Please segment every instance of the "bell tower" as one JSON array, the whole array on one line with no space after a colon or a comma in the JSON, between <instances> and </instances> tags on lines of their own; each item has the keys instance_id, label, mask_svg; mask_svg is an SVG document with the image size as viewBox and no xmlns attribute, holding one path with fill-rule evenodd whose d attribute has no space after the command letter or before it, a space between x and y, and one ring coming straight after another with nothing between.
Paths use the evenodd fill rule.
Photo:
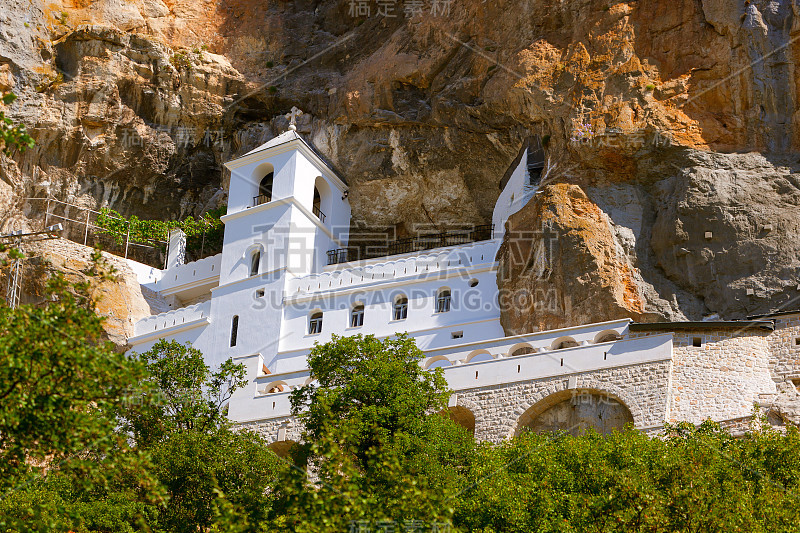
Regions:
<instances>
[{"instance_id":1,"label":"bell tower","mask_svg":"<svg viewBox=\"0 0 800 533\"><path fill-rule=\"evenodd\" d=\"M330 167L316 150L297 133L295 120L302 112L293 107L288 130L244 155L224 164L231 172L227 215L223 219L225 226L224 254L220 284L239 279L248 273L241 260L255 251L261 251L261 272L269 272L282 268L296 276L322 271L327 262L326 250L345 247L348 239L350 222L350 207L347 198L347 184Z\"/></svg>"},{"instance_id":2,"label":"bell tower","mask_svg":"<svg viewBox=\"0 0 800 533\"><path fill-rule=\"evenodd\" d=\"M225 226L219 285L212 292L212 315L215 321L215 343L224 357L273 351L278 348L265 345L279 339L284 295L288 279L322 271L327 264L327 250L346 247L349 235L350 213L346 184L315 149L297 133L295 121L300 112L293 107L288 130L253 150L224 164L231 172L227 215L221 218ZM258 335L243 333L257 331Z\"/></svg>"}]
</instances>

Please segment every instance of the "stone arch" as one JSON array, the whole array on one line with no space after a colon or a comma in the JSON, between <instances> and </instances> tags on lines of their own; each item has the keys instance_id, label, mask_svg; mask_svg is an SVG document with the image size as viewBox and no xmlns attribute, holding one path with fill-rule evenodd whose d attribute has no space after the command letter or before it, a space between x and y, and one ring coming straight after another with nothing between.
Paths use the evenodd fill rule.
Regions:
<instances>
[{"instance_id":1,"label":"stone arch","mask_svg":"<svg viewBox=\"0 0 800 533\"><path fill-rule=\"evenodd\" d=\"M287 458L290 454L292 448L298 444L296 441L290 439L279 441L272 442L267 447L274 452L278 457L283 458Z\"/></svg>"},{"instance_id":2,"label":"stone arch","mask_svg":"<svg viewBox=\"0 0 800 533\"><path fill-rule=\"evenodd\" d=\"M563 336L554 340L551 346L551 350L556 350L574 347L578 346L578 344L573 337L569 336Z\"/></svg>"},{"instance_id":3,"label":"stone arch","mask_svg":"<svg viewBox=\"0 0 800 533\"><path fill-rule=\"evenodd\" d=\"M500 434L510 439L516 435L519 418L534 405L551 395L572 390L566 388L566 380L556 379L544 384L542 388L531 395L529 399L520 403L514 410L511 416L503 422ZM580 385L584 388L602 390L622 400L632 414L635 428L642 429L645 425L645 413L634 399L625 391L610 383L602 383L587 377L582 377Z\"/></svg>"},{"instance_id":4,"label":"stone arch","mask_svg":"<svg viewBox=\"0 0 800 533\"><path fill-rule=\"evenodd\" d=\"M473 411L465 406L459 405L449 407L441 413L448 417L459 425L463 427L473 435L473 438L475 434L476 419Z\"/></svg>"},{"instance_id":5,"label":"stone arch","mask_svg":"<svg viewBox=\"0 0 800 533\"><path fill-rule=\"evenodd\" d=\"M442 355L432 357L427 361L425 365L425 369L438 368L432 365L441 361L448 363L445 365L438 365L441 366L449 366L452 364L447 357Z\"/></svg>"},{"instance_id":6,"label":"stone arch","mask_svg":"<svg viewBox=\"0 0 800 533\"><path fill-rule=\"evenodd\" d=\"M509 357L513 356L526 355L530 354L535 353L535 350L531 344L527 342L523 342L516 344L509 349L507 353Z\"/></svg>"},{"instance_id":7,"label":"stone arch","mask_svg":"<svg viewBox=\"0 0 800 533\"><path fill-rule=\"evenodd\" d=\"M465 360L465 363L475 362L486 361L494 359L494 357L488 350L482 349L478 349L470 353ZM480 361L476 361L477 358L481 358ZM484 357L488 355L488 358Z\"/></svg>"},{"instance_id":8,"label":"stone arch","mask_svg":"<svg viewBox=\"0 0 800 533\"><path fill-rule=\"evenodd\" d=\"M550 394L536 402L518 417L514 433L515 437L527 429L539 433L551 431L563 430L575 435L581 434L590 428L601 434L607 434L616 430L621 430L626 426L634 423L634 415L624 400L606 390L595 388L580 387L576 389L566 389Z\"/></svg>"},{"instance_id":9,"label":"stone arch","mask_svg":"<svg viewBox=\"0 0 800 533\"><path fill-rule=\"evenodd\" d=\"M621 336L617 331L612 329L608 329L600 332L595 337L593 341L594 344L619 340Z\"/></svg>"}]
</instances>

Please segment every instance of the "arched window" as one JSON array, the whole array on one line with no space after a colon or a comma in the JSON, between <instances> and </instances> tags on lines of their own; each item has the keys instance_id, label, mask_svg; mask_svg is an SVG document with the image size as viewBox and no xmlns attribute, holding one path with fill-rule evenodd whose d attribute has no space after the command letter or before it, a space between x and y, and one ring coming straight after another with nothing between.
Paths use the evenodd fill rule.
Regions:
<instances>
[{"instance_id":1,"label":"arched window","mask_svg":"<svg viewBox=\"0 0 800 533\"><path fill-rule=\"evenodd\" d=\"M323 223L325 215L321 212L321 196L319 190L315 185L314 190L312 209L313 214L319 218Z\"/></svg>"},{"instance_id":2,"label":"arched window","mask_svg":"<svg viewBox=\"0 0 800 533\"><path fill-rule=\"evenodd\" d=\"M449 289L443 289L438 292L436 303L436 313L440 313L449 312L451 307L451 293Z\"/></svg>"},{"instance_id":3,"label":"arched window","mask_svg":"<svg viewBox=\"0 0 800 533\"><path fill-rule=\"evenodd\" d=\"M318 311L311 314L309 321L309 334L318 334L322 332L323 317L323 313Z\"/></svg>"},{"instance_id":4,"label":"arched window","mask_svg":"<svg viewBox=\"0 0 800 533\"><path fill-rule=\"evenodd\" d=\"M268 394L283 392L286 390L290 390L290 388L285 381L276 381L266 385L263 390L263 393Z\"/></svg>"},{"instance_id":5,"label":"arched window","mask_svg":"<svg viewBox=\"0 0 800 533\"><path fill-rule=\"evenodd\" d=\"M251 254L250 269L250 276L257 275L259 273L260 261L260 251L256 250Z\"/></svg>"},{"instance_id":6,"label":"arched window","mask_svg":"<svg viewBox=\"0 0 800 533\"><path fill-rule=\"evenodd\" d=\"M526 343L520 343L511 347L507 355L514 356L526 355L534 353L534 349L530 344Z\"/></svg>"},{"instance_id":7,"label":"arched window","mask_svg":"<svg viewBox=\"0 0 800 533\"><path fill-rule=\"evenodd\" d=\"M425 367L428 370L439 368L443 368L451 366L451 362L446 356L440 355L441 356L436 356L430 359Z\"/></svg>"},{"instance_id":8,"label":"arched window","mask_svg":"<svg viewBox=\"0 0 800 533\"><path fill-rule=\"evenodd\" d=\"M595 344L599 343L612 342L621 339L621 336L614 330L606 330L601 332L595 337L594 342Z\"/></svg>"},{"instance_id":9,"label":"arched window","mask_svg":"<svg viewBox=\"0 0 800 533\"><path fill-rule=\"evenodd\" d=\"M270 172L260 181L258 195L255 199L255 205L258 205L270 202L272 199L272 193L274 172Z\"/></svg>"},{"instance_id":10,"label":"arched window","mask_svg":"<svg viewBox=\"0 0 800 533\"><path fill-rule=\"evenodd\" d=\"M237 340L238 330L239 316L235 315L232 319L231 333L230 342L230 346L232 347L236 346Z\"/></svg>"},{"instance_id":11,"label":"arched window","mask_svg":"<svg viewBox=\"0 0 800 533\"><path fill-rule=\"evenodd\" d=\"M322 176L317 176L314 185L312 201L312 212L324 225L326 218L325 210L329 212L333 207L331 202L332 200L332 194L330 186Z\"/></svg>"},{"instance_id":12,"label":"arched window","mask_svg":"<svg viewBox=\"0 0 800 533\"><path fill-rule=\"evenodd\" d=\"M401 296L396 298L394 305L393 312L393 320L404 320L407 318L408 310L408 300L405 296Z\"/></svg>"},{"instance_id":13,"label":"arched window","mask_svg":"<svg viewBox=\"0 0 800 533\"><path fill-rule=\"evenodd\" d=\"M351 314L351 327L359 327L363 326L364 318L364 305L360 304L356 304L352 309Z\"/></svg>"}]
</instances>

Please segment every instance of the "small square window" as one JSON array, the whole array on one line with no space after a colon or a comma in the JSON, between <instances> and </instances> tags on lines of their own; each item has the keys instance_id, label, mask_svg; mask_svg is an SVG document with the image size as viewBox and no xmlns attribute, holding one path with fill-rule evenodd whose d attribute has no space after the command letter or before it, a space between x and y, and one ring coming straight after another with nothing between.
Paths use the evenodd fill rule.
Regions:
<instances>
[{"instance_id":1,"label":"small square window","mask_svg":"<svg viewBox=\"0 0 800 533\"><path fill-rule=\"evenodd\" d=\"M800 337L796 337L794 340L794 345L800 347Z\"/></svg>"},{"instance_id":2,"label":"small square window","mask_svg":"<svg viewBox=\"0 0 800 533\"><path fill-rule=\"evenodd\" d=\"M695 347L701 347L702 345L702 338L700 337L693 337L692 340L692 346Z\"/></svg>"},{"instance_id":3,"label":"small square window","mask_svg":"<svg viewBox=\"0 0 800 533\"><path fill-rule=\"evenodd\" d=\"M257 289L255 293L256 298L261 298L265 296L265 289Z\"/></svg>"},{"instance_id":4,"label":"small square window","mask_svg":"<svg viewBox=\"0 0 800 533\"><path fill-rule=\"evenodd\" d=\"M463 338L463 331L453 331L455 332L451 332L451 338L454 339L458 339Z\"/></svg>"}]
</instances>

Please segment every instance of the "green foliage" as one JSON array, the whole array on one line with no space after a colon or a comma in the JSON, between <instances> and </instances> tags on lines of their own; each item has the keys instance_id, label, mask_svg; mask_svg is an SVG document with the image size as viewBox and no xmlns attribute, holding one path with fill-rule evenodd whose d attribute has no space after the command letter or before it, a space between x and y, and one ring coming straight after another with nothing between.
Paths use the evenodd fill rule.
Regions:
<instances>
[{"instance_id":1,"label":"green foliage","mask_svg":"<svg viewBox=\"0 0 800 533\"><path fill-rule=\"evenodd\" d=\"M455 520L464 530L521 532L536 531L655 531L791 531L800 515L800 504L797 493L799 433L793 428L784 436L772 431L760 432L741 439L734 438L714 424L707 423L699 428L689 425L668 427L669 438L650 438L635 430L615 433L605 438L593 433L583 436L526 434L498 447L484 446L468 474L469 490L460 496ZM769 468L765 460L767 453L784 462L777 468Z\"/></svg>"},{"instance_id":2,"label":"green foliage","mask_svg":"<svg viewBox=\"0 0 800 533\"><path fill-rule=\"evenodd\" d=\"M116 414L124 402L126 390L141 378L141 368L114 349L112 344L104 340L102 321L93 311L95 303L90 297L92 283L68 284L61 275L54 275L47 283L48 304L40 307L22 305L15 309L0 305L0 469L0 531L24 529L30 531L46 531L63 529L73 524L74 499L63 497L50 497L65 480L71 480L70 489L77 493L104 486L122 472L139 469L143 459L128 446L127 438L115 432L117 425ZM97 252L93 255L94 265L85 274L109 281L113 277ZM140 474L130 490L150 485L150 477ZM20 253L11 251L7 257L17 257ZM158 490L150 492L157 499ZM103 468L101 462L114 467Z\"/></svg>"},{"instance_id":3,"label":"green foliage","mask_svg":"<svg viewBox=\"0 0 800 533\"><path fill-rule=\"evenodd\" d=\"M647 84L645 87L646 90L648 91L652 91L655 89L655 85L653 84Z\"/></svg>"},{"instance_id":4,"label":"green foliage","mask_svg":"<svg viewBox=\"0 0 800 533\"><path fill-rule=\"evenodd\" d=\"M423 371L418 363L423 353L405 335L381 341L372 336L339 337L310 351L309 362L314 383L292 391L292 408L304 425L303 444L295 448L290 462L278 458L259 435L229 427L222 409L231 392L244 385L244 369L228 360L215 372L207 367L197 349L164 340L145 353L129 359L102 341L101 320L91 311L90 284L69 285L57 275L50 281L51 303L39 308L0 309L0 532L12 531L297 532L430 530L452 522L456 531L499 532L773 532L796 531L800 513L800 433L793 427L780 434L765 422L741 438L733 438L714 423L668 425L661 437L650 437L631 429L606 436L526 433L509 443L474 445L470 434L443 415L448 396L441 370ZM99 262L89 273L108 279L108 273Z\"/></svg>"},{"instance_id":5,"label":"green foliage","mask_svg":"<svg viewBox=\"0 0 800 533\"><path fill-rule=\"evenodd\" d=\"M183 70L191 71L195 63L201 61L202 55L202 51L208 49L207 45L204 44L199 47L195 46L192 50L178 50L171 55L169 60L173 67L178 71Z\"/></svg>"},{"instance_id":6,"label":"green foliage","mask_svg":"<svg viewBox=\"0 0 800 533\"><path fill-rule=\"evenodd\" d=\"M197 253L204 251L221 249L224 233L224 227L220 218L226 213L226 208L222 207L218 209L208 211L197 219L190 216L181 221L141 220L133 214L128 218L113 210L106 208L102 208L96 222L97 226L101 227L103 232L113 237L118 244L124 243L127 237L132 242L144 244L157 245L168 240L169 232L174 229L181 229L187 235L187 251Z\"/></svg>"},{"instance_id":7,"label":"green foliage","mask_svg":"<svg viewBox=\"0 0 800 533\"><path fill-rule=\"evenodd\" d=\"M172 532L192 532L214 526L225 530L233 521L239 531L260 531L271 510L277 475L286 466L267 446L260 436L248 431L236 432L224 427L203 431L176 431L152 448L154 472L170 495L170 503L161 509L158 520L159 527Z\"/></svg>"},{"instance_id":8,"label":"green foliage","mask_svg":"<svg viewBox=\"0 0 800 533\"><path fill-rule=\"evenodd\" d=\"M88 283L70 285L60 276L54 276L48 281L47 291L53 301L44 307L20 306L16 309L0 305L0 471L0 486L32 470L31 463L59 461L103 443L108 447L114 425L113 413L123 399L125 389L137 381L138 370L104 338L101 319L94 313Z\"/></svg>"},{"instance_id":9,"label":"green foliage","mask_svg":"<svg viewBox=\"0 0 800 533\"><path fill-rule=\"evenodd\" d=\"M215 373L205 364L202 353L189 344L183 345L174 340L168 341L162 339L150 350L137 357L148 374L137 385L122 416L138 445L148 447L177 432L188 431L208 432L224 426L226 421L221 409L235 391L246 383L244 366L227 359Z\"/></svg>"},{"instance_id":10,"label":"green foliage","mask_svg":"<svg viewBox=\"0 0 800 533\"><path fill-rule=\"evenodd\" d=\"M6 155L10 155L14 149L19 149L21 152L33 147L35 143L32 137L27 133L24 125L20 124L15 124L10 118L6 117L4 111L0 109L0 146ZM9 105L15 101L17 97L12 93L5 93L1 100L3 105Z\"/></svg>"},{"instance_id":11,"label":"green foliage","mask_svg":"<svg viewBox=\"0 0 800 533\"><path fill-rule=\"evenodd\" d=\"M365 336L341 337L334 335L331 342L313 347L308 358L310 375L316 382L294 390L291 395L292 410L304 424L306 441L318 441L326 432L326 423L331 420L351 428L357 456L381 442L422 433L428 420L425 413L446 409L449 394L441 368L430 372L423 370L418 363L424 355L405 334L382 341L371 335Z\"/></svg>"},{"instance_id":12,"label":"green foliage","mask_svg":"<svg viewBox=\"0 0 800 533\"><path fill-rule=\"evenodd\" d=\"M315 459L313 463L313 482L303 469L296 467L284 471L276 484L276 505L272 526L273 530L285 530L308 533L393 530L377 528L395 525L395 531L403 531L403 525L418 524L429 526L434 523L448 525L454 501L447 502L447 494L437 489L427 478L409 470L406 458L388 443L370 448L359 461L348 445L359 438L347 427L332 421L324 427L323 437L309 445L309 452ZM381 472L381 487L374 478L376 472Z\"/></svg>"},{"instance_id":13,"label":"green foliage","mask_svg":"<svg viewBox=\"0 0 800 533\"><path fill-rule=\"evenodd\" d=\"M311 376L316 382L293 391L291 397L293 411L303 424L305 445L298 448L296 458L299 464L312 464L321 483L312 485L294 470L279 484L285 517L295 526L295 531L346 531L349 523L360 522L376 527L383 521L432 523L448 521L454 507L446 498L459 487L458 470L471 459L474 446L471 436L446 417L435 414L446 408L449 395L441 369L426 372L419 364L422 353L406 335L384 340L360 335L352 337L334 337L331 342L313 347L308 360Z\"/></svg>"}]
</instances>

